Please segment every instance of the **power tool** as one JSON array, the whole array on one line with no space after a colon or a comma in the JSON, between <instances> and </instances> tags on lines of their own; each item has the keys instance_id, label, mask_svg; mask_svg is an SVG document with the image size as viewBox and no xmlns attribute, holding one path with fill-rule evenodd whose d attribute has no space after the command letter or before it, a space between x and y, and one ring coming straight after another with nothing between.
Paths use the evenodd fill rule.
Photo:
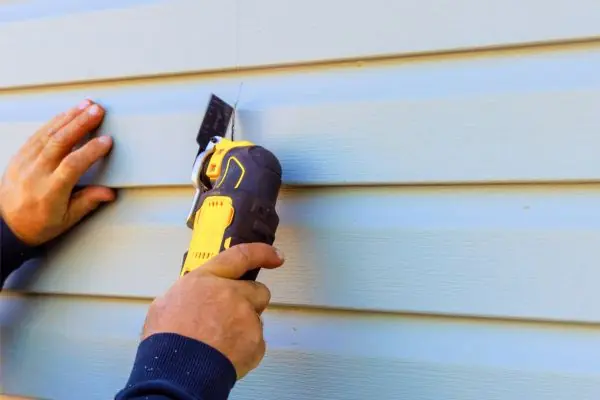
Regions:
<instances>
[{"instance_id":1,"label":"power tool","mask_svg":"<svg viewBox=\"0 0 600 400\"><path fill-rule=\"evenodd\" d=\"M212 93L196 139L198 150L192 169L192 183L196 190L186 224L193 231L188 249L184 254L180 277L199 267L224 250L241 243L261 242L272 245L279 222L279 217L275 208L282 181L282 169L279 161L274 154L265 148L248 141L234 141L232 128L232 139L226 139L225 135L235 109L220 98ZM241 277L242 280L256 280L260 266Z\"/></svg>"}]
</instances>

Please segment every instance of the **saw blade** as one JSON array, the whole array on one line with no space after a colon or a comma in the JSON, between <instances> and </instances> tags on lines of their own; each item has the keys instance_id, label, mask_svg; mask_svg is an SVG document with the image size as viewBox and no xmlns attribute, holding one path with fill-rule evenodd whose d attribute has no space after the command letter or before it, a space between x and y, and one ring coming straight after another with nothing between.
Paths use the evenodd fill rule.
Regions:
<instances>
[{"instance_id":1,"label":"saw blade","mask_svg":"<svg viewBox=\"0 0 600 400\"><path fill-rule=\"evenodd\" d=\"M215 136L224 137L226 133L233 114L234 108L216 95L211 94L203 120L197 135L196 141L199 147L198 154L206 149L211 138Z\"/></svg>"}]
</instances>

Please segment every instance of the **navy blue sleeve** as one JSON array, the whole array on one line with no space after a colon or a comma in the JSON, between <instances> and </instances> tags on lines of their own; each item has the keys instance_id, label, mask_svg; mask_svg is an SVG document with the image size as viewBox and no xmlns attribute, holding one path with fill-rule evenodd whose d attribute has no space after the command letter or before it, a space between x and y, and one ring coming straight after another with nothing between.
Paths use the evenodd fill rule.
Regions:
<instances>
[{"instance_id":1,"label":"navy blue sleeve","mask_svg":"<svg viewBox=\"0 0 600 400\"><path fill-rule=\"evenodd\" d=\"M41 246L35 247L31 247L19 240L10 229L4 221L4 220L0 218L0 290L2 287L6 279L11 273L28 260L39 255L42 248Z\"/></svg>"},{"instance_id":2,"label":"navy blue sleeve","mask_svg":"<svg viewBox=\"0 0 600 400\"><path fill-rule=\"evenodd\" d=\"M115 400L226 400L236 381L237 375L234 367L228 358L212 347L194 339L172 333L161 333L150 336L141 342L138 347L135 361L128 381L125 388L116 395Z\"/></svg>"}]
</instances>

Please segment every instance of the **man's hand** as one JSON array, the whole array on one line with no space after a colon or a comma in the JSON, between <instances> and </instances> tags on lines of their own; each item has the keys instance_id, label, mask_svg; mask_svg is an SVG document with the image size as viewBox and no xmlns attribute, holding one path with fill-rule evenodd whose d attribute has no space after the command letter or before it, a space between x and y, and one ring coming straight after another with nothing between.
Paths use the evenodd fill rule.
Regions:
<instances>
[{"instance_id":1,"label":"man's hand","mask_svg":"<svg viewBox=\"0 0 600 400\"><path fill-rule=\"evenodd\" d=\"M97 161L108 153L112 145L111 137L104 136L93 139L77 150L73 150L85 136L100 125L105 111L97 104L87 100L78 106L58 115L44 125L32 136L26 142L11 160L3 177L0 189L0 211L6 223L17 237L27 244L33 246L41 244L58 236L70 228L103 202L113 201L115 194L111 189L104 187L88 187L74 194L72 190L84 173Z\"/></svg>"},{"instance_id":2,"label":"man's hand","mask_svg":"<svg viewBox=\"0 0 600 400\"><path fill-rule=\"evenodd\" d=\"M156 298L150 307L145 323L142 340L155 333L175 333L198 340L220 351L232 362L240 379L257 366L264 356L266 346L263 337L261 314L270 302L270 292L264 284L258 282L236 280L246 272L258 267L275 268L283 265L283 257L271 246L259 243L236 245L216 256L201 267L180 278L163 296Z\"/></svg>"}]
</instances>

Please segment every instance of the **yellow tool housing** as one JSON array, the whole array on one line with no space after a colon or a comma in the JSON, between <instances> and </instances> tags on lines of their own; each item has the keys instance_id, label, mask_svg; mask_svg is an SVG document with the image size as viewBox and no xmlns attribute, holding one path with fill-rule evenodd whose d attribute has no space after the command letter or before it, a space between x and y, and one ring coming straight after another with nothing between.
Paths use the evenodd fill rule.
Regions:
<instances>
[{"instance_id":1,"label":"yellow tool housing","mask_svg":"<svg viewBox=\"0 0 600 400\"><path fill-rule=\"evenodd\" d=\"M181 271L182 276L200 267L223 250L240 243L260 242L273 244L279 221L275 208L281 184L281 166L277 158L269 151L248 141L235 142L227 139L222 139L214 147L212 154L206 159L202 167L200 180L210 189L203 193L198 202L198 206L194 216L192 237ZM257 269L246 274L242 279L256 279L258 273Z\"/></svg>"}]
</instances>

